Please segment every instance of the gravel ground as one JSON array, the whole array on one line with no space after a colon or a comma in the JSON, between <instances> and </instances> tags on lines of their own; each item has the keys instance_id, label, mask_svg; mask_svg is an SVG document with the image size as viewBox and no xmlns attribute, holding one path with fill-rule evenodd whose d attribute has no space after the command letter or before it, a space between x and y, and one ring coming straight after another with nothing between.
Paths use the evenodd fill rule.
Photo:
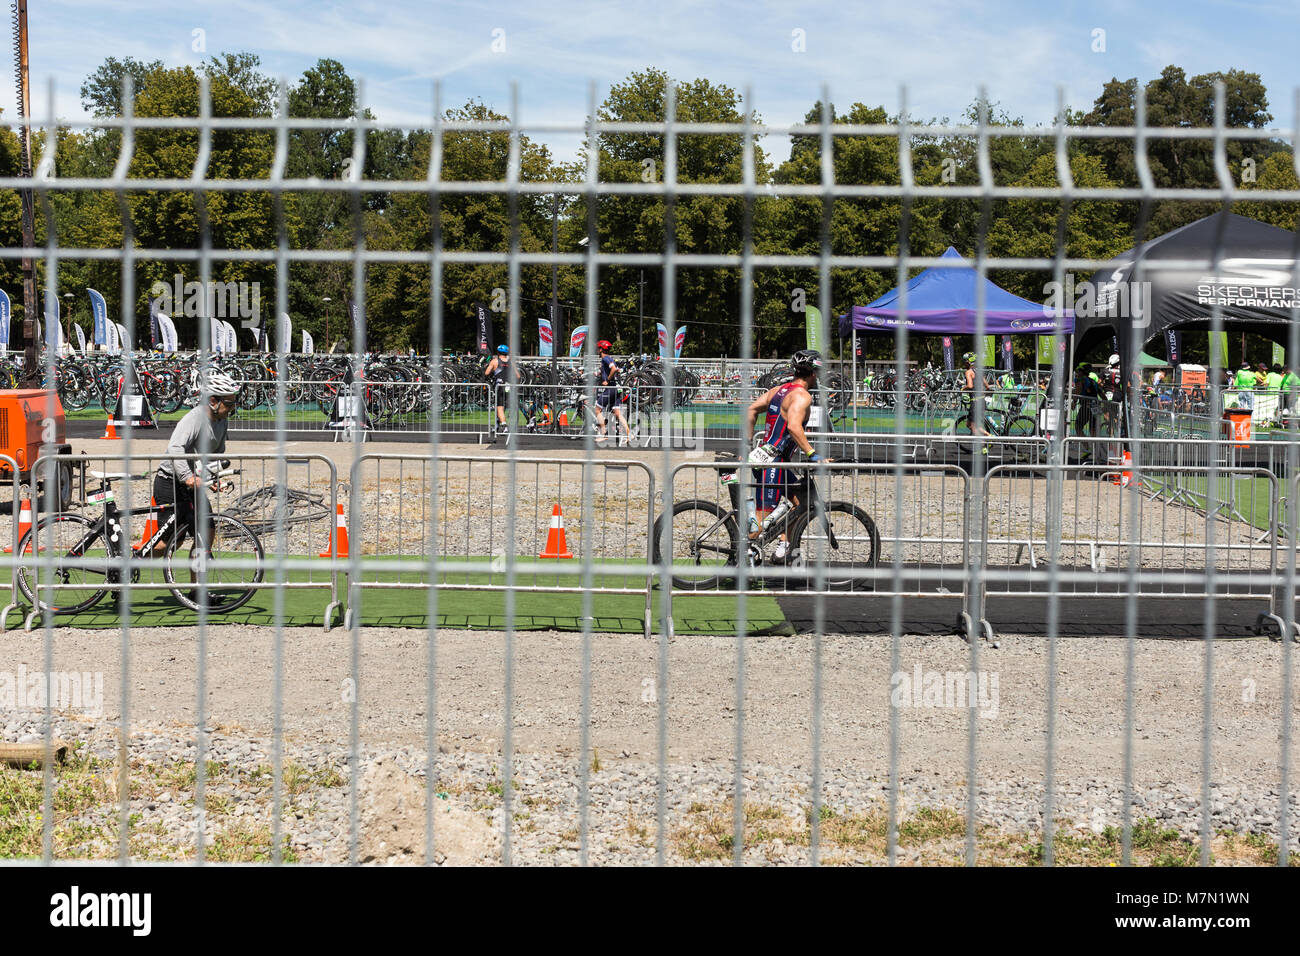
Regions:
<instances>
[{"instance_id":1,"label":"gravel ground","mask_svg":"<svg viewBox=\"0 0 1300 956\"><path fill-rule=\"evenodd\" d=\"M972 663L970 648L952 638L910 636L900 642L896 674L888 636L752 637L744 640L744 701L737 702L735 638L681 637L668 650L665 851L673 861L726 860L737 735L743 744L745 816L761 830L746 841L749 862L805 862L816 736L824 803L840 820L875 828L889 799L891 719L896 719L899 817L941 822L932 841L899 845L901 861L959 862L967 794L969 734L976 735L975 806L980 848L1040 839L1047 749L1047 644L1012 632ZM659 644L631 635L592 635L589 752L581 752L583 637L559 632L498 633L443 630L436 633L437 761L426 766L428 636L417 630L366 628L360 639L359 859L416 863L424 858L425 783L433 776L437 862L498 861L504 856L502 775L506 658L513 654L511 859L524 862L575 862L580 855L579 770L585 766L590 786L588 851L593 862L646 862L656 857ZM1216 642L1210 670L1203 643L1138 640L1134 665L1133 820L1153 819L1190 839L1199 830L1202 777L1208 769L1213 829L1276 840L1279 831L1283 648L1265 640ZM594 495L584 500L580 451L554 453L562 465L519 460L512 475L502 450L472 450L487 463L441 462L446 494L431 500L432 472L421 462L364 462L357 475L363 525L353 544L367 554L419 554L435 529L446 555L501 553L512 506L519 554L540 549L554 502L563 505L571 550L600 557L643 556L650 484L641 468L589 470ZM285 630L282 711L286 771L285 848L294 860L339 861L349 857L351 636L306 628ZM219 858L257 858L270 844L274 630L215 625L207 633L206 759L214 762L205 827ZM132 856L168 858L193 852L197 637L191 630L133 629L130 654ZM1126 643L1108 639L1061 639L1057 648L1054 816L1068 831L1094 835L1120 823L1124 796ZM111 854L117 816L113 765L122 706L120 640L109 631L57 630L54 669L104 674L103 713L61 717L56 735L83 744L78 759L100 799L61 816L60 854ZM933 474L910 477L902 502L906 560L961 565L959 545L964 483ZM1129 517L1119 488L1091 483L1062 502L1067 537L1106 541L1127 532ZM1175 544L1143 553L1146 566L1186 567L1204 539L1204 522L1185 509L1146 503L1142 531ZM988 506L991 535L1013 538L1041 525L1046 501L1020 478L999 482ZM901 678L973 671L985 682L978 708L935 705L923 692L890 694ZM839 479L830 496L855 498L877 516L895 514L892 477ZM5 633L0 673L43 668L42 634ZM883 844L865 839L838 841L827 853L842 862L883 860ZM289 553L312 553L324 547L329 522L324 518L290 532ZM295 443L290 456L330 456L343 480L351 479L350 447ZM0 740L29 741L40 730L35 715L0 713ZM294 487L328 491L329 473L320 463L290 466ZM678 497L717 494L713 470L686 473ZM1202 764L1203 698L1212 693L1209 765ZM245 464L245 491L270 481L270 472ZM1263 547L1224 559L1234 567L1258 566ZM1246 528L1219 524L1219 540L1250 541ZM363 453L411 454L412 446L368 445ZM640 453L663 488L661 455ZM1296 794L1292 786L1290 843L1297 851ZM84 442L95 453L118 452L120 444ZM814 652L821 654L821 686L814 686ZM702 460L678 452L673 464Z\"/></svg>"},{"instance_id":2,"label":"gravel ground","mask_svg":"<svg viewBox=\"0 0 1300 956\"><path fill-rule=\"evenodd\" d=\"M979 652L986 693L978 708L915 706L925 698L890 700L890 639L827 635L820 641L822 663L820 740L824 804L842 819L882 814L889 798L889 717L898 717L899 816L965 810L969 726L977 735L976 805L982 854L1008 840L1040 840L1046 746L1046 644L1039 638L1007 636L1001 649ZM578 768L588 767L590 861L642 863L654 859L657 809L656 643L625 634L592 636L591 753L580 755L582 635L531 631L514 638L512 856L515 862L573 863L579 856ZM458 863L501 860L504 635L444 630L437 635L437 760L432 771L442 836L434 859ZM420 632L374 628L361 634L359 859L413 862L423 860L427 647ZM340 861L349 858L349 635L302 629L284 633L283 719L286 763L293 766L283 829L294 860ZM731 859L711 837L729 833L737 722L735 639L692 637L669 646L666 850L671 861ZM806 862L804 819L811 802L814 640L800 636L746 639L743 729L746 808L787 828L758 835L744 857L750 862ZM132 811L140 814L134 856L178 854L194 836L192 779L171 787L164 781L195 758L194 638L173 628L132 634ZM1212 828L1275 839L1278 833L1282 647L1262 640L1215 644L1210 768ZM1126 643L1114 639L1062 640L1058 646L1055 818L1067 833L1093 834L1122 822ZM222 765L209 787L208 835L229 846L224 827L261 828L269 842L273 638L271 629L215 627L208 633L207 759ZM1133 820L1153 819L1193 840L1200 826L1202 697L1206 671L1204 646L1196 642L1137 641L1134 688ZM104 714L60 720L55 733L107 761L114 760L120 705L118 642L99 632L60 631L54 668L104 672ZM970 649L951 638L909 637L900 642L899 672L967 671ZM900 846L900 861L959 862L964 824L951 813L947 845ZM31 670L42 665L40 634L9 634L6 658ZM5 740L36 740L38 717L16 713L3 726ZM879 847L829 846L832 860L879 862ZM67 852L114 852L103 834L67 844ZM1290 788L1290 844L1299 853L1296 790ZM103 825L116 826L112 804L89 813Z\"/></svg>"}]
</instances>

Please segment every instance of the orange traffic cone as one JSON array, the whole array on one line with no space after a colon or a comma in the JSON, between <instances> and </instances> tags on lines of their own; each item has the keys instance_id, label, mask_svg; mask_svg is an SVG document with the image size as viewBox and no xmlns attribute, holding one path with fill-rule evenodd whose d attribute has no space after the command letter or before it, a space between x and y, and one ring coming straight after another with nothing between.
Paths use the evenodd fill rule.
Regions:
<instances>
[{"instance_id":1,"label":"orange traffic cone","mask_svg":"<svg viewBox=\"0 0 1300 956\"><path fill-rule=\"evenodd\" d=\"M150 508L139 545L136 550L142 550L150 540L159 530L156 499L151 495L151 503Z\"/></svg>"},{"instance_id":2,"label":"orange traffic cone","mask_svg":"<svg viewBox=\"0 0 1300 956\"><path fill-rule=\"evenodd\" d=\"M349 556L348 534L346 520L342 503L337 504L336 525L326 550L317 555L322 558L331 556L345 558Z\"/></svg>"},{"instance_id":3,"label":"orange traffic cone","mask_svg":"<svg viewBox=\"0 0 1300 956\"><path fill-rule=\"evenodd\" d=\"M1123 463L1120 487L1129 487L1132 481L1132 458L1131 453L1127 450L1123 450Z\"/></svg>"},{"instance_id":4,"label":"orange traffic cone","mask_svg":"<svg viewBox=\"0 0 1300 956\"><path fill-rule=\"evenodd\" d=\"M545 548L538 558L570 559L574 557L567 548L562 512L558 503L553 506L553 513Z\"/></svg>"},{"instance_id":5,"label":"orange traffic cone","mask_svg":"<svg viewBox=\"0 0 1300 956\"><path fill-rule=\"evenodd\" d=\"M21 500L19 519L18 536L19 541L28 531L32 525L32 509L30 500L25 497ZM12 553L13 550L11 546L7 546L2 550L6 553Z\"/></svg>"},{"instance_id":6,"label":"orange traffic cone","mask_svg":"<svg viewBox=\"0 0 1300 956\"><path fill-rule=\"evenodd\" d=\"M116 403L113 411L110 411L107 421L105 434L101 438L105 439L120 440L115 430L114 417L116 413ZM118 398L120 401L123 379L119 378Z\"/></svg>"},{"instance_id":7,"label":"orange traffic cone","mask_svg":"<svg viewBox=\"0 0 1300 956\"><path fill-rule=\"evenodd\" d=\"M567 412L562 411L559 418L559 425L562 427L567 427L569 424Z\"/></svg>"}]
</instances>

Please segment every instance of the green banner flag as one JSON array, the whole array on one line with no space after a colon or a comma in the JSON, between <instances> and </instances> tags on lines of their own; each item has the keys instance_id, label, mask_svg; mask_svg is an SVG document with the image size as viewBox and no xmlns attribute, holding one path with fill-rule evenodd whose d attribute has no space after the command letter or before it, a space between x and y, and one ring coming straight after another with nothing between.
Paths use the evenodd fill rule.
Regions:
<instances>
[{"instance_id":1,"label":"green banner flag","mask_svg":"<svg viewBox=\"0 0 1300 956\"><path fill-rule=\"evenodd\" d=\"M1057 341L1056 336L1041 335L1037 337L1037 356L1039 365L1044 366L1051 366L1054 360L1054 348Z\"/></svg>"},{"instance_id":2,"label":"green banner flag","mask_svg":"<svg viewBox=\"0 0 1300 956\"><path fill-rule=\"evenodd\" d=\"M820 350L824 347L823 340L824 331L822 316L818 308L811 306L806 306L805 310L806 332L806 348Z\"/></svg>"},{"instance_id":3,"label":"green banner flag","mask_svg":"<svg viewBox=\"0 0 1300 956\"><path fill-rule=\"evenodd\" d=\"M1272 348L1272 364L1285 367L1285 350L1279 343L1273 343Z\"/></svg>"},{"instance_id":4,"label":"green banner flag","mask_svg":"<svg viewBox=\"0 0 1300 956\"><path fill-rule=\"evenodd\" d=\"M1214 333L1209 333L1209 360L1208 367L1218 366L1224 368L1228 368L1228 341L1227 332L1218 334L1217 341Z\"/></svg>"},{"instance_id":5,"label":"green banner flag","mask_svg":"<svg viewBox=\"0 0 1300 956\"><path fill-rule=\"evenodd\" d=\"M997 352L997 336L985 336L984 349L984 366L987 368L992 368L996 366Z\"/></svg>"}]
</instances>

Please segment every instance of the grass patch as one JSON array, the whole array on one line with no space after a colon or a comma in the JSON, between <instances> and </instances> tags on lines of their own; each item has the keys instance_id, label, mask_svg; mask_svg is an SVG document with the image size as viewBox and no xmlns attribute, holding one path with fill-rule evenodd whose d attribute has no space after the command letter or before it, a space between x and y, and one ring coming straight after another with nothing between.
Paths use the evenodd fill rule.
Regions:
<instances>
[{"instance_id":1,"label":"grass patch","mask_svg":"<svg viewBox=\"0 0 1300 956\"><path fill-rule=\"evenodd\" d=\"M97 840L106 840L110 835L106 828L79 818L98 808L109 806L116 808L114 782L109 771L102 769L93 758L78 755L74 749L72 759L54 768L53 819L53 855L61 858L89 856L91 852L87 846ZM29 858L41 856L43 847L44 775L40 770L23 770L0 765L0 858Z\"/></svg>"},{"instance_id":2,"label":"grass patch","mask_svg":"<svg viewBox=\"0 0 1300 956\"><path fill-rule=\"evenodd\" d=\"M206 852L208 859L213 862L238 863L272 863L272 831L269 826L244 823L236 823L215 835ZM286 863L298 862L297 856L290 846L287 834L282 840L281 859Z\"/></svg>"}]
</instances>

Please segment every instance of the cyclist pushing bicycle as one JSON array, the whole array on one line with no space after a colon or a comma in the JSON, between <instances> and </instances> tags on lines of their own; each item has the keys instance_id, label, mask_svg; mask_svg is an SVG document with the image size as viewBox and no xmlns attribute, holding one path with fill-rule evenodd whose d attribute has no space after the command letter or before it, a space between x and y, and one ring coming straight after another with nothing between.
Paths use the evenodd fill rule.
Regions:
<instances>
[{"instance_id":1,"label":"cyclist pushing bicycle","mask_svg":"<svg viewBox=\"0 0 1300 956\"><path fill-rule=\"evenodd\" d=\"M178 423L153 484L154 501L167 513L159 528L137 548L123 535L122 516L142 514L142 509L120 506L115 497L112 482L132 477L126 473L87 471L103 484L85 502L103 507L96 519L68 510L45 515L19 540L17 551L22 560L16 572L19 589L32 606L65 615L89 610L127 580L123 564L128 555L161 559L162 576L175 597L192 611L231 612L249 601L262 581L264 552L255 532L233 515L213 512L203 487L210 482L196 473L199 455L224 452L228 418L237 403L238 384L224 373L208 372L200 380L204 400ZM229 462L213 461L206 468L217 480L240 472L229 468ZM195 517L199 498L207 505L205 527L200 530ZM139 582L141 566L131 567L130 582ZM202 577L207 587L195 587Z\"/></svg>"},{"instance_id":2,"label":"cyclist pushing bicycle","mask_svg":"<svg viewBox=\"0 0 1300 956\"><path fill-rule=\"evenodd\" d=\"M796 450L804 452L810 462L827 461L815 453L804 429L812 409L812 396L823 361L818 351L805 349L792 355L794 379L769 389L747 408L744 435L753 435L757 416L765 412L765 429L762 439L750 456L749 463L763 466L755 469L756 495L756 513L750 517L749 537L752 541L760 536L760 526L775 525L780 522L807 497L803 489L809 476L774 466L772 462L788 462ZM778 562L786 562L790 553L788 534L783 528L773 558Z\"/></svg>"},{"instance_id":3,"label":"cyclist pushing bicycle","mask_svg":"<svg viewBox=\"0 0 1300 956\"><path fill-rule=\"evenodd\" d=\"M229 417L236 408L240 385L228 375L214 370L208 372L200 381L202 400L179 421L173 432L166 451L166 457L159 466L154 482L153 495L157 504L174 506L178 520L184 526L196 528L197 497L203 496L206 506L203 510L209 517L209 541L212 534L212 506L203 489L204 481L197 473L199 454L218 455L225 452Z\"/></svg>"}]
</instances>

